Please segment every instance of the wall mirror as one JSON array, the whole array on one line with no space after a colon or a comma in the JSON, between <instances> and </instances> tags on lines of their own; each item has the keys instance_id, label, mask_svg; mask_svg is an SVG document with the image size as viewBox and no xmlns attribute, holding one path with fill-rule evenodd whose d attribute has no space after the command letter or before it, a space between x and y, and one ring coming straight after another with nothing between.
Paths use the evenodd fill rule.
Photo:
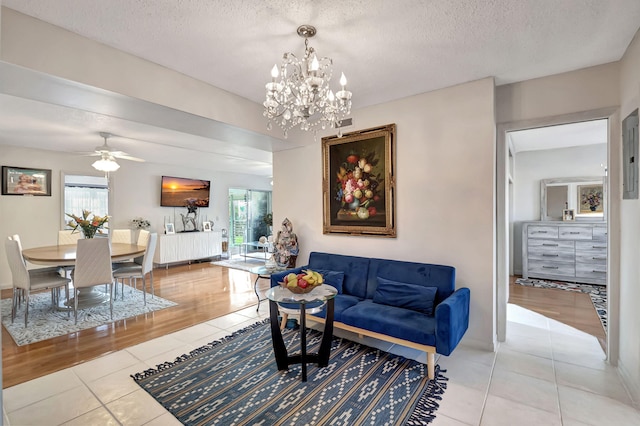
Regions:
<instances>
[{"instance_id":1,"label":"wall mirror","mask_svg":"<svg viewBox=\"0 0 640 426\"><path fill-rule=\"evenodd\" d=\"M541 221L558 221L563 220L563 210L567 208L574 210L576 220L604 221L606 216L606 186L604 177L592 176L588 177L574 177L545 179L541 180L540 195Z\"/></svg>"}]
</instances>

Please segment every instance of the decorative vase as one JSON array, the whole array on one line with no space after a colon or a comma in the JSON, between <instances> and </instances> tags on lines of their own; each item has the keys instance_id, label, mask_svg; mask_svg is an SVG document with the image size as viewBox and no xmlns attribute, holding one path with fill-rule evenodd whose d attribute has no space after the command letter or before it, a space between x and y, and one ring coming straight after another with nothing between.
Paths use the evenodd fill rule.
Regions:
<instances>
[{"instance_id":1,"label":"decorative vase","mask_svg":"<svg viewBox=\"0 0 640 426\"><path fill-rule=\"evenodd\" d=\"M273 255L271 255L265 262L265 268L270 271L276 270L278 266Z\"/></svg>"},{"instance_id":2,"label":"decorative vase","mask_svg":"<svg viewBox=\"0 0 640 426\"><path fill-rule=\"evenodd\" d=\"M596 211L596 210L598 206L590 206L590 210L592 211Z\"/></svg>"},{"instance_id":3,"label":"decorative vase","mask_svg":"<svg viewBox=\"0 0 640 426\"><path fill-rule=\"evenodd\" d=\"M83 232L85 240L86 239L91 239L95 237L95 232L96 234L97 229L89 228L83 228Z\"/></svg>"}]
</instances>

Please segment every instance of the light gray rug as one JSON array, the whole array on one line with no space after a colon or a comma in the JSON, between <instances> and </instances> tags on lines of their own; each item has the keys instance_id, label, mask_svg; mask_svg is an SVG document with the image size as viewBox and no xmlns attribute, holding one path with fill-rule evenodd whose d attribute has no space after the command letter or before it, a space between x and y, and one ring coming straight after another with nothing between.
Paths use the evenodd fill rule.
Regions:
<instances>
[{"instance_id":1,"label":"light gray rug","mask_svg":"<svg viewBox=\"0 0 640 426\"><path fill-rule=\"evenodd\" d=\"M214 265L225 267L233 269L248 271L253 268L265 265L265 260L247 258L246 261L244 259L240 260L226 260L210 262Z\"/></svg>"},{"instance_id":2,"label":"light gray rug","mask_svg":"<svg viewBox=\"0 0 640 426\"><path fill-rule=\"evenodd\" d=\"M157 296L153 297L147 292L147 305L143 304L143 292L124 285L124 300L122 300L119 287L117 297L114 301L113 312L113 319L110 318L110 312L109 303L83 309L78 311L78 323L74 325L74 317L73 312L68 316L66 311L57 311L52 309L50 292L37 293L30 296L30 303L28 321L28 328L24 328L24 314L25 306L23 302L17 313L15 323L11 324L11 299L1 299L0 304L2 315L2 323L14 340L17 345L21 346L91 328L154 311L178 305L176 303ZM61 297L64 298L64 291Z\"/></svg>"}]
</instances>

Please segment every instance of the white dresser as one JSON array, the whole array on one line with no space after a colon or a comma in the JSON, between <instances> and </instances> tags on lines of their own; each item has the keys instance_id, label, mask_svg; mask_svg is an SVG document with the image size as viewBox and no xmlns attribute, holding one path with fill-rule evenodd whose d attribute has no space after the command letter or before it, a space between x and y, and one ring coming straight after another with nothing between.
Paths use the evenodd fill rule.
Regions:
<instances>
[{"instance_id":1,"label":"white dresser","mask_svg":"<svg viewBox=\"0 0 640 426\"><path fill-rule=\"evenodd\" d=\"M537 222L524 222L522 234L523 248L523 278L544 278L572 282L598 284L606 285L607 269L607 224L603 222L565 222L539 221Z\"/></svg>"},{"instance_id":2,"label":"white dresser","mask_svg":"<svg viewBox=\"0 0 640 426\"><path fill-rule=\"evenodd\" d=\"M215 257L222 255L222 241L221 232L217 231L209 232L190 232L171 234L165 234L159 235L158 242L154 257L154 263L159 264L168 265L169 263L182 262Z\"/></svg>"}]
</instances>

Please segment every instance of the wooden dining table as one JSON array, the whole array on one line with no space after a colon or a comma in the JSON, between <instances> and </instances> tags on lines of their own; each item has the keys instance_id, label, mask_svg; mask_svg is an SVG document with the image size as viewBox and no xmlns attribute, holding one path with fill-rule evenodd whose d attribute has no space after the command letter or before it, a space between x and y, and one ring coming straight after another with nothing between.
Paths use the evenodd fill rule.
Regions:
<instances>
[{"instance_id":1,"label":"wooden dining table","mask_svg":"<svg viewBox=\"0 0 640 426\"><path fill-rule=\"evenodd\" d=\"M28 262L36 265L57 266L72 266L75 264L77 249L76 243L68 245L57 245L29 248L22 251L23 256ZM111 243L111 259L113 262L131 259L137 257L144 255L147 247L134 244L118 243ZM78 307L84 307L95 306L109 301L110 294L100 291L99 286L95 286L80 290L78 297ZM59 306L60 309L68 309L74 303L72 298L67 304Z\"/></svg>"}]
</instances>

